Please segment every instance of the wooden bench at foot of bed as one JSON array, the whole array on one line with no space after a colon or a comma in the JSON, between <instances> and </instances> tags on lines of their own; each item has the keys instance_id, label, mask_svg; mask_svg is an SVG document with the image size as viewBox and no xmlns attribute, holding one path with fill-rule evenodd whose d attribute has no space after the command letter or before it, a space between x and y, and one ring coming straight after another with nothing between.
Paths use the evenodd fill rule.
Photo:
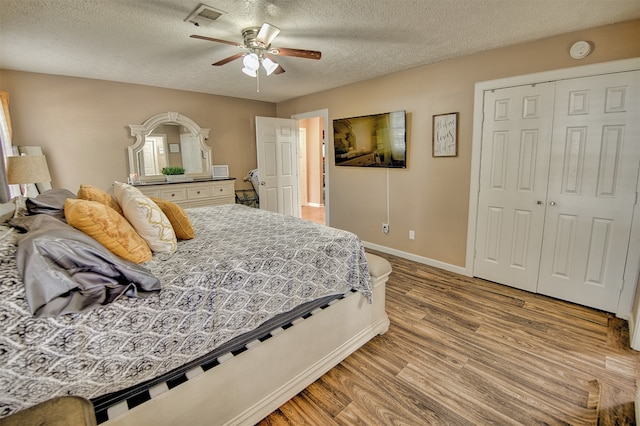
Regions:
<instances>
[{"instance_id":1,"label":"wooden bench at foot of bed","mask_svg":"<svg viewBox=\"0 0 640 426\"><path fill-rule=\"evenodd\" d=\"M219 365L207 371L192 371L193 378L172 389L163 392L144 403L120 414L110 413L110 420L101 424L106 426L185 425L253 425L281 406L375 336L386 332L390 324L385 309L385 285L391 270L390 264L383 258L367 253L367 259L372 279L373 293L373 303L369 304L360 292L352 292L347 297L334 301L328 308L319 309L307 318L294 321L295 325L262 342L257 342L244 352L225 360Z\"/></svg>"}]
</instances>

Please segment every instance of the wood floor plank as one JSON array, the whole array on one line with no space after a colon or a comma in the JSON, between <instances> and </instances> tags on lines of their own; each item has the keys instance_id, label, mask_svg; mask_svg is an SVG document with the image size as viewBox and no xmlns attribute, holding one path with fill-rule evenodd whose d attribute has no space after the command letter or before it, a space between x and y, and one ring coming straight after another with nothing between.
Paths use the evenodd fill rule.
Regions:
<instances>
[{"instance_id":1,"label":"wood floor plank","mask_svg":"<svg viewBox=\"0 0 640 426\"><path fill-rule=\"evenodd\" d=\"M414 414L416 400L411 400L408 404L406 399L402 398L402 389L401 384L396 384L395 393L380 392L384 389L391 389L390 382L384 376L380 377L370 378L362 375L360 371L349 367L348 358L342 364L329 371L325 376L325 380L337 387L343 392L351 396L352 400L365 412L372 418L384 424L393 424L405 422L419 424L421 417Z\"/></svg>"},{"instance_id":2,"label":"wood floor plank","mask_svg":"<svg viewBox=\"0 0 640 426\"><path fill-rule=\"evenodd\" d=\"M485 334L491 336L503 336L504 343L515 349L519 349L531 354L535 354L541 358L547 359L548 363L558 366L564 367L566 371L570 371L574 374L584 374L586 371L592 378L596 378L602 381L610 381L615 383L619 386L631 389L636 387L635 378L622 374L618 371L606 369L605 358L603 354L594 357L589 350L580 351L575 345L575 343L567 348L563 348L533 339L526 335L516 335L515 337L505 338L502 330L488 326L483 326L478 331L479 334ZM513 330L512 335L518 332ZM630 354L632 357L637 355Z\"/></svg>"},{"instance_id":3,"label":"wood floor plank","mask_svg":"<svg viewBox=\"0 0 640 426\"><path fill-rule=\"evenodd\" d=\"M411 326L416 331L416 335L429 335L454 352L464 353L468 358L492 366L497 374L502 374L510 376L535 390L560 399L569 399L570 402L583 401L585 397L584 387L586 380L572 376L557 365L550 364L544 359L539 359L527 353L512 348L490 339L471 335L457 334L450 334L446 331L437 329L437 324L427 325L412 322ZM426 370L433 361L428 355L412 358L411 362L421 365L421 359L425 360L424 366ZM473 339L473 345L469 345L469 339Z\"/></svg>"},{"instance_id":4,"label":"wood floor plank","mask_svg":"<svg viewBox=\"0 0 640 426\"><path fill-rule=\"evenodd\" d=\"M535 418L538 423L549 424L567 423L573 425L594 425L597 415L595 411L587 407L588 391L588 384L585 383L584 397L579 404L567 404L562 400L551 397L544 392L536 391L531 388L527 389L525 384L506 376L501 376L485 366L472 361L464 369L470 371L477 377L481 377L493 385L493 394L504 403L508 401L515 405L504 413L514 416L523 412L527 417L521 420L526 424L528 419Z\"/></svg>"},{"instance_id":5,"label":"wood floor plank","mask_svg":"<svg viewBox=\"0 0 640 426\"><path fill-rule=\"evenodd\" d=\"M266 418L262 420L259 424L262 426L291 426L291 425L280 409L278 409L272 413Z\"/></svg>"},{"instance_id":6,"label":"wood floor plank","mask_svg":"<svg viewBox=\"0 0 640 426\"><path fill-rule=\"evenodd\" d=\"M486 389L477 394L472 384L459 375L453 376L448 375L444 369L426 369L409 364L401 373L400 377L406 380L424 393L425 397L433 398L449 410L459 414L464 420L464 424L476 424L480 425L491 424L515 425L520 424L517 420L501 414L489 405L485 404L475 396L485 393Z\"/></svg>"},{"instance_id":7,"label":"wood floor plank","mask_svg":"<svg viewBox=\"0 0 640 426\"><path fill-rule=\"evenodd\" d=\"M306 424L313 425L338 426L331 414L324 411L315 402L313 397L303 391L297 397L290 400L280 408L281 413L285 416L288 422L292 425L302 425Z\"/></svg>"},{"instance_id":8,"label":"wood floor plank","mask_svg":"<svg viewBox=\"0 0 640 426\"><path fill-rule=\"evenodd\" d=\"M297 424L380 425L559 424L610 426L635 424L634 405L635 392L640 380L640 353L630 349L627 322L608 313L431 267L387 254L375 253L390 260L393 271L387 284L386 307L391 323L388 333L376 337L289 402L262 421L260 426Z\"/></svg>"},{"instance_id":9,"label":"wood floor plank","mask_svg":"<svg viewBox=\"0 0 640 426\"><path fill-rule=\"evenodd\" d=\"M316 403L318 407L332 417L336 416L351 402L350 398L332 387L327 385L323 380L319 379L302 392L303 395Z\"/></svg>"}]
</instances>

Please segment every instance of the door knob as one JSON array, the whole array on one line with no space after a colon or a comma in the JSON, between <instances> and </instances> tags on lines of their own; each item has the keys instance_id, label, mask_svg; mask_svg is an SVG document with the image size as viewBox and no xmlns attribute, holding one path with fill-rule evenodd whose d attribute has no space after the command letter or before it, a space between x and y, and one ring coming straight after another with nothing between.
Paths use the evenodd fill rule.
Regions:
<instances>
[{"instance_id":1,"label":"door knob","mask_svg":"<svg viewBox=\"0 0 640 426\"><path fill-rule=\"evenodd\" d=\"M555 206L556 204L556 202L554 201L552 201L550 202L549 203L550 206Z\"/></svg>"},{"instance_id":2,"label":"door knob","mask_svg":"<svg viewBox=\"0 0 640 426\"><path fill-rule=\"evenodd\" d=\"M261 185L263 186L267 184L266 183L265 181L261 181L260 184Z\"/></svg>"},{"instance_id":3,"label":"door knob","mask_svg":"<svg viewBox=\"0 0 640 426\"><path fill-rule=\"evenodd\" d=\"M537 203L537 205L541 205L544 203L542 201L538 200Z\"/></svg>"}]
</instances>

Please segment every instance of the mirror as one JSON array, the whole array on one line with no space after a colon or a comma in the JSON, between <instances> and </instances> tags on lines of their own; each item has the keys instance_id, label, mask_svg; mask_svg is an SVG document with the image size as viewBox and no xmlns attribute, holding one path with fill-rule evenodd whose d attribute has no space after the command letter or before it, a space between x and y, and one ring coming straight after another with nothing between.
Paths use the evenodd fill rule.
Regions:
<instances>
[{"instance_id":1,"label":"mirror","mask_svg":"<svg viewBox=\"0 0 640 426\"><path fill-rule=\"evenodd\" d=\"M135 143L128 147L129 163L129 174L137 177L142 182L160 182L166 180L161 170L165 167L181 167L185 169L185 180L211 177L211 149L205 142L209 135L210 129L202 129L192 120L187 117L176 112L169 112L156 115L141 125L129 125L132 134L136 139Z\"/></svg>"}]
</instances>

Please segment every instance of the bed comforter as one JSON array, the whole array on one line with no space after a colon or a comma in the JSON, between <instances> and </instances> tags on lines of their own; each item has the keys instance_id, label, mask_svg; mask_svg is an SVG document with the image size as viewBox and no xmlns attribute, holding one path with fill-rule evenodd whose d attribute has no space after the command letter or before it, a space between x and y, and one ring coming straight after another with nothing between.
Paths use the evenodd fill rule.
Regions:
<instances>
[{"instance_id":1,"label":"bed comforter","mask_svg":"<svg viewBox=\"0 0 640 426\"><path fill-rule=\"evenodd\" d=\"M265 321L300 304L326 295L342 293L351 288L360 291L369 299L373 296L363 245L354 234L294 218L237 205L187 209L196 233L196 239L180 242L176 253L157 255L143 266L160 279L162 291L144 298L122 298L87 312L48 318L34 318L28 310L24 289L15 264L15 230L4 230L0 243L0 417L58 395L79 395L90 398L117 391L158 376L206 354L234 337L253 329Z\"/></svg>"}]
</instances>

